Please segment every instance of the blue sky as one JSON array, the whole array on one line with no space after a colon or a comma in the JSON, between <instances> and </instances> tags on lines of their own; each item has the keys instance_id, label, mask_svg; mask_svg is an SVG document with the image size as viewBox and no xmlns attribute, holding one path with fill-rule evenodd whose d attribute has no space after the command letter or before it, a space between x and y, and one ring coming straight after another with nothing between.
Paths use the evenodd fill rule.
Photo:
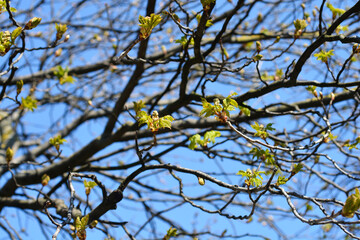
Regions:
<instances>
[{"instance_id":1,"label":"blue sky","mask_svg":"<svg viewBox=\"0 0 360 240\"><path fill-rule=\"evenodd\" d=\"M314 233L322 231L320 226L309 227L298 220L284 215L291 215L288 205L282 196L271 200L266 198L260 201L260 206L268 209L274 222L256 212L251 222L227 219L214 214L205 213L185 203L180 207L165 213L164 217L173 218L188 231L205 232L209 230L220 233L226 229L227 233L248 239L260 239L264 238L277 239L285 234L291 239L310 239ZM134 197L138 198L134 189L141 189L144 193L145 204L147 195L157 200L147 203L158 211L166 210L180 200L168 194L151 193L150 189L140 188L140 184L148 184L164 190L169 189L175 191L178 187L178 182L166 171L160 172L154 171L141 174L137 182L131 183L124 193L125 198L118 205L118 209L107 213L103 218L114 221L127 221L135 225L129 225L129 230L133 233L151 217L145 213L142 203L134 202ZM73 20L77 23L108 25L105 18L94 19L92 15L106 3L111 4L110 16L122 15L115 9L117 4L106 1L97 1L92 4L85 4L81 11L73 13L71 5L80 1L57 2L45 6L27 17L43 16L42 25L33 32L44 31L44 40L32 38L27 47L41 47L46 46L45 40L54 39L55 31L53 19L62 21ZM246 170L247 166L237 161L231 161L218 158L211 159L199 151L192 151L185 147L169 153L164 158L167 163L203 171L231 184L241 185L244 181L236 173L240 170ZM69 27L68 33L72 36L68 44L78 45L74 52L79 51L74 58L66 59L53 57L43 64L45 69L58 65L67 65L71 67L100 61L112 54L112 41L105 41L101 44L90 43L95 31L89 27L82 35L76 27ZM28 112L24 120L28 134L41 132L41 141L48 139L59 129L66 125L82 113L75 109L71 111L63 104L55 104L51 107L39 106L34 113ZM31 239L34 235L40 239L49 239L43 236L43 230L50 237L55 229L45 227L51 224L44 214L38 212L40 220L44 221L44 229L40 229L38 222L28 216L34 213L29 209L27 213L7 207L1 212L15 229L25 229L24 239ZM68 142L62 146L63 156L68 156L85 145L101 133L106 121L96 120L80 127L68 138ZM312 95L303 88L279 90L258 99L252 100L246 103L253 108L260 108L267 104L280 101L285 102L301 101ZM91 81L100 81L97 74L90 74L86 77L77 79L75 85L60 86L54 81L45 81L37 87L41 89L52 88L51 93L55 94L70 91L81 84L78 94L84 97L90 97L92 93ZM183 181L185 194L194 198L209 193L219 192L218 197L229 197L226 190L218 188L208 181L204 186L200 186L193 175L176 173ZM248 87L231 86L227 83L233 78L224 76L223 83L207 83L207 93L226 96L234 91L243 94L253 87L250 81ZM135 151L117 154L98 164L100 166L116 166L133 162L136 157ZM263 61L260 70L272 73L277 68L285 69L297 55L289 53L283 56L276 63ZM241 205L250 203L247 195L236 196L236 202L228 207L227 214L242 215L249 213L249 207ZM163 221L157 220L146 225L146 230L139 235L139 239L152 239L151 229L153 228L165 234L170 225ZM292 130L300 126L288 124L294 120L288 116L263 120L263 125L274 121L274 128ZM104 79L110 79L102 85L102 89L110 89L119 94L127 81L126 77L113 80L104 72ZM167 35L155 30L150 43L155 52L159 47L159 43L172 36L180 37L175 27L172 32ZM299 79L316 80L324 75L318 74L324 66L319 64L319 69L313 69L313 65L304 69L304 73L300 75ZM302 10L294 14L286 12L279 15L281 19L272 19L278 27L282 21L289 25L293 22L287 19L302 18ZM124 12L122 18L134 20L140 14L144 14L144 8L139 1L131 1L141 7ZM19 67L30 62L38 63L38 58L44 51L26 52L24 57L19 63ZM94 159L102 155L135 144L132 142L121 142L112 145L95 155ZM308 185L305 173L299 173L289 184L289 188ZM139 99L159 87L150 82L147 88L135 92L131 99ZM110 192L118 186L118 182L109 180L109 176L99 175L99 180L103 182ZM115 239L127 238L121 227L107 226ZM230 3L218 1L214 13L219 15L231 7ZM95 188L90 196L90 200L96 207L96 201L102 198L100 188ZM26 75L39 70L34 63L34 68L28 67L19 69L17 76ZM258 4L249 19L255 19L260 11L264 14L268 12L264 5ZM99 231L88 230L89 239L105 239L105 235ZM86 199L81 179L75 184L76 192L82 199ZM213 210L222 205L224 201L216 200L214 205L203 202L196 202ZM87 51L80 52L84 47L77 38L81 36L93 46ZM136 169L131 168L126 171L113 171L108 174L125 177ZM293 51L303 51L310 42L302 39L300 44L294 47ZM17 7L19 11L31 7L33 2L21 1ZM337 57L346 58L351 50L345 47L337 52ZM169 146L160 146L150 150L154 156ZM123 115L118 119L121 124L133 120L127 115ZM306 5L309 11L322 1L312 1ZM308 194L317 192L311 187L321 183L315 180L307 190ZM4 184L10 176L6 174L0 178L0 187ZM112 106L112 102L96 99L97 103L104 101L104 107ZM70 197L67 189L63 187L64 197L66 201ZM333 196L344 202L346 196L333 194ZM352 1L342 1L341 7L350 6ZM292 40L283 40L280 46L287 46ZM3 109L13 103L6 100L2 104ZM8 238L0 228L0 240ZM135 58L137 46L128 54ZM245 74L253 74L255 68L246 69ZM263 46L271 45L272 40L262 42ZM220 29L220 24L215 24L210 30ZM230 151L236 144L226 143ZM27 21L22 14L17 21ZM135 34L128 36L129 42L134 39ZM230 53L236 51L236 47L227 49ZM334 159L338 156L336 152L330 151ZM55 184L61 179L60 178L50 180ZM242 124L247 129L251 129L250 124ZM44 96L43 92L39 91L38 97ZM216 239L216 237L206 236L206 239ZM200 11L199 4L193 11ZM325 15L330 16L329 10L325 10ZM48 192L51 188L47 186L43 189ZM36 193L28 192L31 196L36 197ZM0 223L5 224L5 220L0 218ZM131 26L125 31L136 29ZM64 234L57 239L67 238ZM246 231L252 235L243 236ZM8 23L3 16L3 24ZM316 62L313 56L309 61ZM260 27L253 32L262 31ZM314 216L320 210L314 210ZM304 206L303 200L298 205ZM173 41L171 47L177 46ZM190 86L195 88L196 82ZM326 151L326 146L320 150ZM223 172L229 174L224 177ZM278 209L284 210L280 214ZM11 3L18 4L17 0ZM161 7L160 1L157 10ZM124 50L119 48L118 53ZM23 152L18 152L18 157ZM86 104L85 101L78 104ZM270 55L275 53L266 52Z\"/></svg>"}]
</instances>

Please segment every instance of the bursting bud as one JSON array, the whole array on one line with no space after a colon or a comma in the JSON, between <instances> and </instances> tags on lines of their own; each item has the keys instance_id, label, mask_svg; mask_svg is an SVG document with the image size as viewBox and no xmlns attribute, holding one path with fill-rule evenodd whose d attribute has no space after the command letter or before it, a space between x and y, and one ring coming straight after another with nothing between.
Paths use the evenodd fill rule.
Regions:
<instances>
[{"instance_id":1,"label":"bursting bud","mask_svg":"<svg viewBox=\"0 0 360 240\"><path fill-rule=\"evenodd\" d=\"M64 34L67 30L67 25L65 24L59 24L55 23L55 27L57 32L56 33L56 40L60 40Z\"/></svg>"},{"instance_id":2,"label":"bursting bud","mask_svg":"<svg viewBox=\"0 0 360 240\"><path fill-rule=\"evenodd\" d=\"M9 166L11 160L12 160L14 153L13 151L9 146L6 151L6 161Z\"/></svg>"},{"instance_id":3,"label":"bursting bud","mask_svg":"<svg viewBox=\"0 0 360 240\"><path fill-rule=\"evenodd\" d=\"M20 80L16 82L17 91L17 95L19 95L21 93L23 85L24 85L23 80Z\"/></svg>"},{"instance_id":4,"label":"bursting bud","mask_svg":"<svg viewBox=\"0 0 360 240\"><path fill-rule=\"evenodd\" d=\"M30 30L38 26L40 23L42 19L42 18L35 17L33 18L27 22L24 29L26 30Z\"/></svg>"}]
</instances>

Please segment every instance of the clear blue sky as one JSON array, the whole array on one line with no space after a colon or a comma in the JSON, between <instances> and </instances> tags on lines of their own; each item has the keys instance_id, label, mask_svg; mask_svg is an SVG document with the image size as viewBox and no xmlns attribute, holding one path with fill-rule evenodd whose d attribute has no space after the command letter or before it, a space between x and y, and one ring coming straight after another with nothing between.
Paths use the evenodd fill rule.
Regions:
<instances>
[{"instance_id":1,"label":"clear blue sky","mask_svg":"<svg viewBox=\"0 0 360 240\"><path fill-rule=\"evenodd\" d=\"M188 203L165 214L165 217L176 219L189 232L194 230L205 232L209 230L220 233L224 230L243 239L262 239L262 236L271 239L276 239L283 235L295 240L312 239L313 233L322 231L320 226L310 227L296 219L283 216L291 214L285 199L280 197L272 200L264 199L261 203L261 207L273 208L274 215L269 217L276 221L268 221L267 216L255 215L251 222L232 220L213 214L208 214L192 207ZM243 179L234 174L240 170L246 170L246 166L238 162L219 159L209 159L202 153L184 148L172 152L166 156L167 162L207 172L231 184L243 185ZM71 13L71 5L80 1L55 1L53 6L49 5L34 13L31 17L36 16L43 17L43 24L38 30L48 31L53 28L53 23L49 23L54 13L56 19L63 20L72 17L80 23L93 24L87 21L95 11L109 1L98 1L93 5L85 5L80 12ZM27 214L13 208L6 208L1 212L15 229L24 229L29 236L22 239L50 239L44 237L43 231L50 237L53 233L53 228L49 229L45 226L52 224L43 213L37 213L44 223L43 229L39 228L39 223L30 217L34 212L27 209ZM51 132L42 130L53 127L53 122L58 120L59 125L65 125L72 119L62 119L65 109L63 105L59 104L46 110L40 106L38 110L33 113L28 113L26 117L27 125L30 132L43 131L44 136L51 137ZM142 205L133 201L134 193L127 189L124 193L125 199L118 204L118 209L107 213L103 218L116 221L125 221L136 223L138 228L150 218L144 211ZM86 126L79 128L68 143L63 146L63 153L65 157L101 133L104 122L92 122ZM204 186L200 186L194 176L175 173L182 178L186 193L193 197L219 191L219 197L227 192L208 182ZM304 91L295 95L292 89L285 89L261 99L257 99L246 104L258 109L267 103L280 99L284 102L293 101L297 97L300 101L305 96L309 96L308 92ZM178 184L167 172L154 175L146 171L141 177L140 182L147 183L162 189L176 189ZM80 65L85 62L94 63L104 58L102 54L105 50L92 49L81 55L78 62L74 59L64 63L70 66ZM159 201L150 203L154 209L163 210L173 206L173 202L180 200L174 197L161 195L156 193L151 195ZM242 195L236 198L239 205L230 205L227 212L236 215L243 215L249 213L249 208L241 205L249 203L249 197ZM232 90L241 94L249 89L235 89L225 84L209 84L208 94L215 94L228 95ZM156 228L158 232L165 232L169 228L168 224L161 221L149 224L150 228L140 235L138 239L152 239L151 228ZM136 158L135 152L115 156L100 164L116 165L121 161L128 163ZM290 128L298 126L289 126L289 118L283 117L278 119L274 125L276 129ZM116 240L125 238L126 235L121 227L108 226ZM232 6L224 1L217 1L217 6L214 12L218 15ZM103 239L107 236L98 231L88 229L88 239ZM120 143L107 148L95 156L126 147L129 143ZM141 1L132 1L136 3L141 2L139 12L124 12L127 16L135 19L145 11ZM109 191L115 189L118 183L111 182L100 175L99 179L103 181ZM91 194L90 200L96 206L95 201L101 198L101 192L98 187ZM301 173L288 184L296 184L307 185ZM32 5L32 1L22 1L17 7L19 11L26 9ZM32 60L31 54L38 57L36 52L26 53L19 65ZM83 186L80 181L76 185L76 193L85 199ZM313 80L316 76L312 75L312 69L306 69L301 78L309 78ZM223 204L216 200L214 205L201 202L212 211ZM282 64L279 68L283 68L289 64L294 56L286 55ZM44 42L39 40L29 43L28 47L37 47L44 46ZM260 4L250 14L261 12L266 13L268 9L262 9ZM19 69L17 76L29 74L31 69ZM0 187L8 180L9 174L0 177ZM313 9L314 5L319 5L322 1L312 1L311 5L307 4L308 9ZM69 27L70 35L78 36L77 29ZM9 238L0 227L0 240ZM266 69L271 67L271 63L264 62L260 69ZM112 87L120 92L123 86L114 83ZM153 155L165 149L160 147L151 150ZM285 19L294 14L285 12L281 16ZM343 7L350 5L352 1L343 1ZM111 174L124 176L124 172L118 171ZM343 201L346 196L331 196ZM64 235L60 234L58 239L69 239ZM102 21L107 24L106 19L99 19L97 24ZM131 51L129 55L134 57L136 51ZM230 173L226 177L222 176L222 172ZM130 174L134 169L128 169L126 174ZM277 213L279 208L283 211L283 215ZM308 193L312 193L316 190L309 188ZM120 119L123 123L131 118ZM0 218L0 223L6 225L5 221ZM299 12L297 18L302 18L300 10ZM49 191L50 187L45 187L45 191ZM270 43L263 41L264 46ZM17 0L11 2L18 5ZM301 1L293 1L299 5ZM48 67L54 63L46 63ZM52 179L55 183L60 179ZM112 9L113 14L119 13ZM214 25L215 29L222 26ZM229 149L234 147L229 143ZM250 232L249 236L242 235ZM262 29L255 29L256 33ZM304 45L311 43L304 41ZM142 189L146 192L152 190ZM146 197L144 193L144 200L146 203ZM328 16L330 11L325 11ZM134 38L128 38L130 42ZM250 19L256 17L251 15ZM32 69L35 72L39 69ZM290 60L285 59L290 56ZM68 191L64 187L64 192Z\"/></svg>"}]
</instances>

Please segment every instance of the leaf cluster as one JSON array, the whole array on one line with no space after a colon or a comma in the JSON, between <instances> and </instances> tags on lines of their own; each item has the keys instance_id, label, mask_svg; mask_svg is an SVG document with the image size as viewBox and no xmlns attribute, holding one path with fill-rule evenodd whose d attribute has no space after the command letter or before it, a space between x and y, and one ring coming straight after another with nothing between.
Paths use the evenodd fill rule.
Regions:
<instances>
[{"instance_id":1,"label":"leaf cluster","mask_svg":"<svg viewBox=\"0 0 360 240\"><path fill-rule=\"evenodd\" d=\"M249 109L245 110L246 107L239 107L238 103L233 99L230 97L237 95L237 93L232 93L224 99L223 100L221 104L218 98L214 98L214 106L210 103L204 98L201 99L203 107L203 109L201 110L199 115L202 116L206 117L215 116L217 120L218 120L223 123L227 123L226 122L230 116L230 111L232 111L238 108L244 113L247 115L251 115Z\"/></svg>"},{"instance_id":2,"label":"leaf cluster","mask_svg":"<svg viewBox=\"0 0 360 240\"><path fill-rule=\"evenodd\" d=\"M22 97L22 102L21 107L25 109L28 109L33 112L37 107L37 100L32 98L31 96L28 96L25 98Z\"/></svg>"},{"instance_id":3,"label":"leaf cluster","mask_svg":"<svg viewBox=\"0 0 360 240\"><path fill-rule=\"evenodd\" d=\"M318 60L319 60L325 63L328 63L328 59L335 54L332 52L335 50L330 50L326 52L327 51L322 50L318 53L315 53L314 55L317 59Z\"/></svg>"},{"instance_id":4,"label":"leaf cluster","mask_svg":"<svg viewBox=\"0 0 360 240\"><path fill-rule=\"evenodd\" d=\"M245 183L247 186L251 186L258 187L262 185L263 176L262 178L261 174L265 174L265 172L263 171L259 171L248 169L245 171L241 170L236 174L246 178Z\"/></svg>"},{"instance_id":5,"label":"leaf cluster","mask_svg":"<svg viewBox=\"0 0 360 240\"><path fill-rule=\"evenodd\" d=\"M189 45L194 45L194 39L192 38L190 38L190 43L189 41L186 36L183 36L179 39L175 40L175 43L180 43L182 45L183 49L188 43L189 42Z\"/></svg>"},{"instance_id":6,"label":"leaf cluster","mask_svg":"<svg viewBox=\"0 0 360 240\"><path fill-rule=\"evenodd\" d=\"M67 66L65 69L61 66L59 66L61 65L57 66L53 73L59 80L59 82L61 85L65 83L74 83L75 81L75 79L71 76L69 76L69 70Z\"/></svg>"},{"instance_id":7,"label":"leaf cluster","mask_svg":"<svg viewBox=\"0 0 360 240\"><path fill-rule=\"evenodd\" d=\"M296 19L293 23L295 27L296 31L303 30L307 27L307 25L306 20L302 19Z\"/></svg>"},{"instance_id":8,"label":"leaf cluster","mask_svg":"<svg viewBox=\"0 0 360 240\"><path fill-rule=\"evenodd\" d=\"M150 129L153 133L158 131L159 129L163 128L167 128L171 129L171 124L174 119L171 115L167 115L163 117L159 117L159 115L157 111L153 111L152 115L148 115L145 111L140 110L146 105L141 101L137 102L134 102L134 109L136 113L136 116L140 126L144 124L147 124L149 131Z\"/></svg>"},{"instance_id":9,"label":"leaf cluster","mask_svg":"<svg viewBox=\"0 0 360 240\"><path fill-rule=\"evenodd\" d=\"M160 15L151 13L153 14L149 16L144 17L140 15L139 18L140 33L139 36L140 40L143 40L149 37L154 27L155 27L160 23L162 19Z\"/></svg>"},{"instance_id":10,"label":"leaf cluster","mask_svg":"<svg viewBox=\"0 0 360 240\"><path fill-rule=\"evenodd\" d=\"M256 148L252 148L249 153L252 154L253 154L253 160L255 157L258 161L259 159L264 162L265 162L266 165L275 165L274 155L267 149L266 150L260 149Z\"/></svg>"},{"instance_id":11,"label":"leaf cluster","mask_svg":"<svg viewBox=\"0 0 360 240\"><path fill-rule=\"evenodd\" d=\"M172 227L170 227L167 231L166 235L164 236L163 240L168 240L172 237L176 237L177 235L177 229Z\"/></svg>"},{"instance_id":12,"label":"leaf cluster","mask_svg":"<svg viewBox=\"0 0 360 240\"><path fill-rule=\"evenodd\" d=\"M6 11L6 0L1 0L0 3L0 14ZM17 9L12 7L10 7L10 11L13 12L17 12ZM12 1L9 1L9 5L10 3Z\"/></svg>"},{"instance_id":13,"label":"leaf cluster","mask_svg":"<svg viewBox=\"0 0 360 240\"><path fill-rule=\"evenodd\" d=\"M278 186L285 184L286 184L286 183L289 179L284 176L280 175L282 176L278 176L278 178L276 184Z\"/></svg>"},{"instance_id":14,"label":"leaf cluster","mask_svg":"<svg viewBox=\"0 0 360 240\"><path fill-rule=\"evenodd\" d=\"M345 10L339 8L335 8L333 5L328 2L327 1L326 5L332 13L334 15L332 16L334 20L337 16L343 15L341 14L345 13Z\"/></svg>"},{"instance_id":15,"label":"leaf cluster","mask_svg":"<svg viewBox=\"0 0 360 240\"><path fill-rule=\"evenodd\" d=\"M10 49L11 46L15 44L15 41L17 38L23 31L24 30L30 30L38 26L40 23L42 19L37 17L34 17L27 22L24 28L20 27L18 27L11 32L7 31L0 32L0 56L4 56Z\"/></svg>"},{"instance_id":16,"label":"leaf cluster","mask_svg":"<svg viewBox=\"0 0 360 240\"><path fill-rule=\"evenodd\" d=\"M260 124L257 122L250 126L257 131L253 135L261 138L265 140L268 136L268 131L273 131L276 129L271 126L274 124L270 123L265 126L262 124L258 125Z\"/></svg>"},{"instance_id":17,"label":"leaf cluster","mask_svg":"<svg viewBox=\"0 0 360 240\"><path fill-rule=\"evenodd\" d=\"M303 167L304 166L300 163L296 164L295 164L292 169L291 174L292 175L294 175L300 172Z\"/></svg>"},{"instance_id":18,"label":"leaf cluster","mask_svg":"<svg viewBox=\"0 0 360 240\"><path fill-rule=\"evenodd\" d=\"M212 131L208 131L204 134L204 138L202 140L200 134L196 134L192 136L189 138L190 142L189 148L192 150L193 150L199 145L203 147L207 147L207 144L211 142L214 143L215 143L215 138L221 136L221 134L219 131L211 130Z\"/></svg>"},{"instance_id":19,"label":"leaf cluster","mask_svg":"<svg viewBox=\"0 0 360 240\"><path fill-rule=\"evenodd\" d=\"M87 215L81 218L79 217L77 217L75 221L76 236L80 239L78 240L85 240L86 238L86 230L89 218L89 215Z\"/></svg>"},{"instance_id":20,"label":"leaf cluster","mask_svg":"<svg viewBox=\"0 0 360 240\"><path fill-rule=\"evenodd\" d=\"M354 140L356 141L350 144L350 141L348 141L343 145L349 148L349 150L354 149L358 149L357 145L360 144L360 136L358 137Z\"/></svg>"},{"instance_id":21,"label":"leaf cluster","mask_svg":"<svg viewBox=\"0 0 360 240\"><path fill-rule=\"evenodd\" d=\"M53 145L57 150L58 152L61 144L62 145L64 142L68 142L64 139L60 137L62 136L59 135L57 136L49 139L49 144Z\"/></svg>"}]
</instances>

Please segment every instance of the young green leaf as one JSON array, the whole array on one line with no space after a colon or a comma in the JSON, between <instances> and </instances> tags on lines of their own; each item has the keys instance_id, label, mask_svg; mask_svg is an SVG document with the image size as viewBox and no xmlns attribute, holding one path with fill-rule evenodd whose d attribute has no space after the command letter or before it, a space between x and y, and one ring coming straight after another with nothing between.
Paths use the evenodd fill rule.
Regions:
<instances>
[{"instance_id":1,"label":"young green leaf","mask_svg":"<svg viewBox=\"0 0 360 240\"><path fill-rule=\"evenodd\" d=\"M222 134L218 131L212 130L211 131L207 131L204 135L204 139L205 141L215 143L215 139L216 137L220 137L221 135Z\"/></svg>"},{"instance_id":2,"label":"young green leaf","mask_svg":"<svg viewBox=\"0 0 360 240\"><path fill-rule=\"evenodd\" d=\"M251 114L250 109L246 107L240 106L239 105L240 113L240 114L244 114L246 116L250 116Z\"/></svg>"},{"instance_id":3,"label":"young green leaf","mask_svg":"<svg viewBox=\"0 0 360 240\"><path fill-rule=\"evenodd\" d=\"M206 102L208 101L204 98L201 99L203 105L203 109L201 110L199 115L202 116L203 114L205 118L210 116L215 115L216 110L215 106L214 106L208 102Z\"/></svg>"},{"instance_id":4,"label":"young green leaf","mask_svg":"<svg viewBox=\"0 0 360 240\"><path fill-rule=\"evenodd\" d=\"M278 178L276 184L278 186L285 184L288 180L285 176L278 176Z\"/></svg>"},{"instance_id":5,"label":"young green leaf","mask_svg":"<svg viewBox=\"0 0 360 240\"><path fill-rule=\"evenodd\" d=\"M356 187L355 192L355 194L351 194L346 200L345 204L343 207L342 212L342 216L349 218L352 218L357 210L360 208L360 193L358 189Z\"/></svg>"},{"instance_id":6,"label":"young green leaf","mask_svg":"<svg viewBox=\"0 0 360 240\"><path fill-rule=\"evenodd\" d=\"M82 229L85 229L89 219L89 215L84 216L81 220L81 225Z\"/></svg>"},{"instance_id":7,"label":"young green leaf","mask_svg":"<svg viewBox=\"0 0 360 240\"><path fill-rule=\"evenodd\" d=\"M16 30L15 28L11 34L11 41L13 45L16 39L22 32L23 28L21 27L17 27Z\"/></svg>"},{"instance_id":8,"label":"young green leaf","mask_svg":"<svg viewBox=\"0 0 360 240\"><path fill-rule=\"evenodd\" d=\"M253 61L256 62L262 59L263 55L259 54L258 54L253 57Z\"/></svg>"},{"instance_id":9,"label":"young green leaf","mask_svg":"<svg viewBox=\"0 0 360 240\"><path fill-rule=\"evenodd\" d=\"M159 127L162 128L167 128L171 129L171 122L175 120L174 119L172 116L168 115L165 116L160 118L159 121Z\"/></svg>"},{"instance_id":10,"label":"young green leaf","mask_svg":"<svg viewBox=\"0 0 360 240\"><path fill-rule=\"evenodd\" d=\"M137 102L133 102L134 106L134 110L136 114L137 116L138 114L141 110L141 109L145 107L145 103L141 100Z\"/></svg>"},{"instance_id":11,"label":"young green leaf","mask_svg":"<svg viewBox=\"0 0 360 240\"><path fill-rule=\"evenodd\" d=\"M93 187L97 186L97 183L93 181L88 181L84 180L83 182L85 187L91 188L95 188Z\"/></svg>"},{"instance_id":12,"label":"young green leaf","mask_svg":"<svg viewBox=\"0 0 360 240\"><path fill-rule=\"evenodd\" d=\"M91 230L92 229L95 228L97 226L98 222L98 220L95 220L91 222L89 226Z\"/></svg>"},{"instance_id":13,"label":"young green leaf","mask_svg":"<svg viewBox=\"0 0 360 240\"><path fill-rule=\"evenodd\" d=\"M204 138L202 140L200 134L196 134L189 138L190 142L189 147L192 151L193 150L199 145L204 147L208 147L207 146L210 142L215 143L215 138L221 136L221 134L219 131L211 130L212 131L208 131L204 134Z\"/></svg>"},{"instance_id":14,"label":"young green leaf","mask_svg":"<svg viewBox=\"0 0 360 240\"><path fill-rule=\"evenodd\" d=\"M208 19L205 25L207 27L209 27L213 25L212 20L213 19L209 19L209 21ZM201 17L201 16L202 15L198 14L197 13L196 18L198 22L199 23L200 23Z\"/></svg>"},{"instance_id":15,"label":"young green leaf","mask_svg":"<svg viewBox=\"0 0 360 240\"><path fill-rule=\"evenodd\" d=\"M201 136L198 134L196 134L194 135L189 138L190 142L189 147L192 151L193 150L197 147L200 140L201 140Z\"/></svg>"}]
</instances>

